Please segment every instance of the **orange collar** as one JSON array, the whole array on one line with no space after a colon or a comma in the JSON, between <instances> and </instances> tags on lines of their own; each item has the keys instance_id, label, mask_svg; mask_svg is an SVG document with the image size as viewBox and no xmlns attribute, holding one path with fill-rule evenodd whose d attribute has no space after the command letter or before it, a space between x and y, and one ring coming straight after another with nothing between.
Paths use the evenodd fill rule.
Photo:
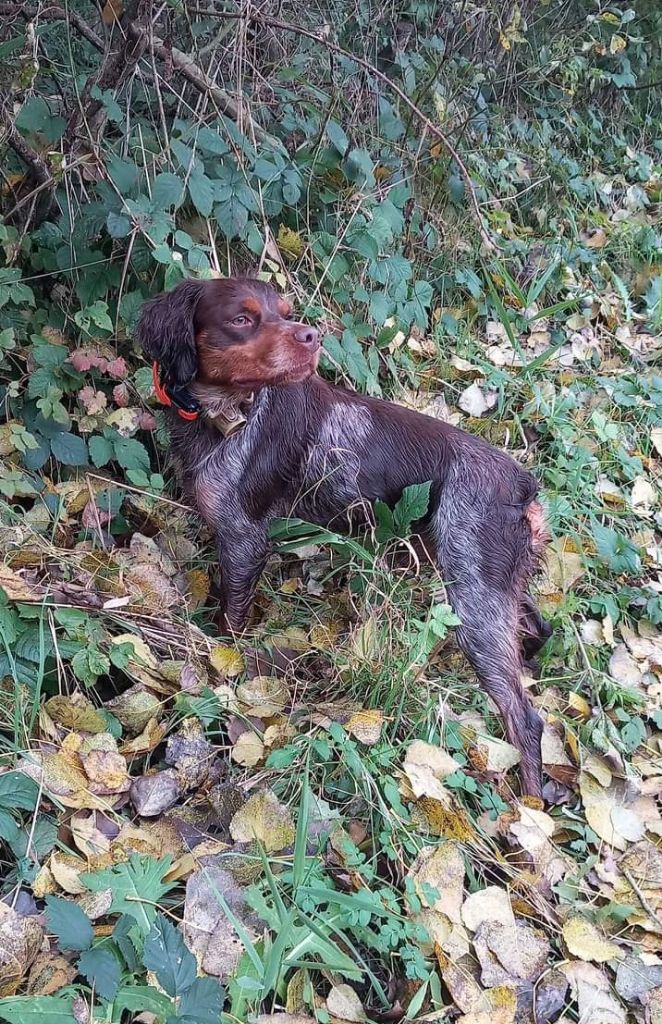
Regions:
<instances>
[{"instance_id":1,"label":"orange collar","mask_svg":"<svg viewBox=\"0 0 662 1024\"><path fill-rule=\"evenodd\" d=\"M152 367L154 388L157 400L164 406L174 408L179 416L186 421L194 421L199 418L201 411L199 403L193 398L185 387L170 388L162 383L159 363L155 360Z\"/></svg>"}]
</instances>

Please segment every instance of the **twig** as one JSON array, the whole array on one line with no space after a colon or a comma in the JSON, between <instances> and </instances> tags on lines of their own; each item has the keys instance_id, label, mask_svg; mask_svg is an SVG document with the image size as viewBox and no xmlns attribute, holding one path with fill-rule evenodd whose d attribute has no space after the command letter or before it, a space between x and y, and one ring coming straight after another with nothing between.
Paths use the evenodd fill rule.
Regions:
<instances>
[{"instance_id":1,"label":"twig","mask_svg":"<svg viewBox=\"0 0 662 1024\"><path fill-rule=\"evenodd\" d=\"M642 907L650 917L658 926L662 931L662 919L644 895L640 887L634 878L631 871L626 867L619 865L620 869L639 900Z\"/></svg>"},{"instance_id":2,"label":"twig","mask_svg":"<svg viewBox=\"0 0 662 1024\"><path fill-rule=\"evenodd\" d=\"M10 211L12 215L21 206L32 200L34 205L28 215L26 223L30 222L34 216L37 223L47 217L53 200L53 193L55 189L55 180L47 163L26 141L10 120L5 111L2 116L2 122L4 130L4 140L19 158L29 167L29 175L36 187L30 191L30 195L18 201ZM39 214L37 214L37 204L39 204Z\"/></svg>"},{"instance_id":3,"label":"twig","mask_svg":"<svg viewBox=\"0 0 662 1024\"><path fill-rule=\"evenodd\" d=\"M497 246L486 225L481 212L475 185L465 164L452 141L445 132L432 122L427 116L406 94L400 87L368 60L346 50L323 35L262 13L220 11L195 8L195 12L208 17L237 20L244 19L261 25L265 25L308 38L361 67L393 92L418 118L431 134L439 140L458 167L466 188L473 215L483 244L488 251L493 252Z\"/></svg>"}]
</instances>

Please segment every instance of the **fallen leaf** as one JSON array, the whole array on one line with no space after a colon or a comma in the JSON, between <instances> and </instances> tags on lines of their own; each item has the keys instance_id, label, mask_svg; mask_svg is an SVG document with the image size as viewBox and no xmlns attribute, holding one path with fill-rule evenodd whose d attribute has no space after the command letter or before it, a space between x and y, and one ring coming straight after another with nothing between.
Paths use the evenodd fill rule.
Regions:
<instances>
[{"instance_id":1,"label":"fallen leaf","mask_svg":"<svg viewBox=\"0 0 662 1024\"><path fill-rule=\"evenodd\" d=\"M417 798L428 796L446 803L450 801L449 791L442 785L442 781L459 769L459 765L448 753L441 748L420 740L416 740L408 747L403 764L403 771L411 787L413 795Z\"/></svg>"},{"instance_id":2,"label":"fallen leaf","mask_svg":"<svg viewBox=\"0 0 662 1024\"><path fill-rule=\"evenodd\" d=\"M261 738L251 730L247 730L240 734L233 747L231 753L232 760L245 767L253 767L263 760L265 752L264 744Z\"/></svg>"},{"instance_id":3,"label":"fallen leaf","mask_svg":"<svg viewBox=\"0 0 662 1024\"><path fill-rule=\"evenodd\" d=\"M628 842L635 842L644 836L645 828L639 817L625 805L624 791L622 786L618 786L615 779L608 789L604 789L588 772L582 771L579 777L579 787L584 805L587 822L602 840L620 850L625 850Z\"/></svg>"},{"instance_id":4,"label":"fallen leaf","mask_svg":"<svg viewBox=\"0 0 662 1024\"><path fill-rule=\"evenodd\" d=\"M632 509L640 515L646 517L652 515L652 509L658 505L658 503L655 489L649 480L644 475L640 475L635 478L631 493L631 501Z\"/></svg>"},{"instance_id":5,"label":"fallen leaf","mask_svg":"<svg viewBox=\"0 0 662 1024\"><path fill-rule=\"evenodd\" d=\"M612 993L608 977L598 968L591 964L579 961L563 964L558 969L569 981L573 995L578 1005L580 1024L626 1024L627 1019L625 1010Z\"/></svg>"},{"instance_id":6,"label":"fallen leaf","mask_svg":"<svg viewBox=\"0 0 662 1024\"><path fill-rule=\"evenodd\" d=\"M6 903L0 902L0 997L14 995L39 951L43 936L42 929L35 916L21 916Z\"/></svg>"},{"instance_id":7,"label":"fallen leaf","mask_svg":"<svg viewBox=\"0 0 662 1024\"><path fill-rule=\"evenodd\" d=\"M143 817L156 817L174 806L183 793L183 789L175 771L171 769L166 770L142 777L134 780L130 788L130 798L137 814Z\"/></svg>"},{"instance_id":8,"label":"fallen leaf","mask_svg":"<svg viewBox=\"0 0 662 1024\"><path fill-rule=\"evenodd\" d=\"M448 841L437 847L427 847L421 850L409 870L407 876L412 882L423 906L443 914L452 922L458 924L462 922L461 910L463 899L465 868L460 846L456 842Z\"/></svg>"},{"instance_id":9,"label":"fallen leaf","mask_svg":"<svg viewBox=\"0 0 662 1024\"><path fill-rule=\"evenodd\" d=\"M49 953L40 953L31 966L26 988L27 994L37 996L51 995L74 981L77 973L76 968L66 960L64 956Z\"/></svg>"},{"instance_id":10,"label":"fallen leaf","mask_svg":"<svg viewBox=\"0 0 662 1024\"><path fill-rule=\"evenodd\" d=\"M651 431L650 437L653 446L659 455L662 456L662 427L654 427Z\"/></svg>"},{"instance_id":11,"label":"fallen leaf","mask_svg":"<svg viewBox=\"0 0 662 1024\"><path fill-rule=\"evenodd\" d=\"M596 926L583 917L573 916L564 923L562 932L565 943L571 955L585 961L591 961L599 963L618 958L622 955L622 950L614 943L604 938Z\"/></svg>"},{"instance_id":12,"label":"fallen leaf","mask_svg":"<svg viewBox=\"0 0 662 1024\"><path fill-rule=\"evenodd\" d=\"M109 701L105 705L112 714L116 716L128 733L133 736L139 734L147 725L150 720L160 718L163 709L161 700L141 683L136 683L117 697Z\"/></svg>"},{"instance_id":13,"label":"fallen leaf","mask_svg":"<svg viewBox=\"0 0 662 1024\"><path fill-rule=\"evenodd\" d=\"M495 886L490 886L467 896L462 907L461 914L463 922L470 931L474 932L485 922L495 922L510 927L514 926L515 920L511 905L510 899L506 890Z\"/></svg>"},{"instance_id":14,"label":"fallen leaf","mask_svg":"<svg viewBox=\"0 0 662 1024\"><path fill-rule=\"evenodd\" d=\"M545 969L551 949L549 941L542 932L520 921L508 925L487 921L481 924L474 935L474 947L481 964L481 981L488 987L511 984L515 981L535 982Z\"/></svg>"},{"instance_id":15,"label":"fallen leaf","mask_svg":"<svg viewBox=\"0 0 662 1024\"><path fill-rule=\"evenodd\" d=\"M460 393L458 404L462 411L475 418L479 418L496 405L498 395L495 390L485 390L475 381Z\"/></svg>"},{"instance_id":16,"label":"fallen leaf","mask_svg":"<svg viewBox=\"0 0 662 1024\"><path fill-rule=\"evenodd\" d=\"M330 1014L342 1021L361 1022L367 1018L361 1002L356 992L347 984L340 984L332 987L326 1000L326 1008Z\"/></svg>"},{"instance_id":17,"label":"fallen leaf","mask_svg":"<svg viewBox=\"0 0 662 1024\"><path fill-rule=\"evenodd\" d=\"M576 543L571 537L561 537L551 541L546 550L542 576L539 582L538 589L544 596L551 596L560 592L565 593L569 592L585 573L581 552L577 550Z\"/></svg>"},{"instance_id":18,"label":"fallen leaf","mask_svg":"<svg viewBox=\"0 0 662 1024\"><path fill-rule=\"evenodd\" d=\"M294 843L295 829L290 811L278 801L277 797L269 790L264 790L251 796L244 806L235 813L230 824L230 832L235 842L260 842L268 853L282 850Z\"/></svg>"},{"instance_id":19,"label":"fallen leaf","mask_svg":"<svg viewBox=\"0 0 662 1024\"><path fill-rule=\"evenodd\" d=\"M545 812L521 804L518 806L519 820L511 824L509 830L519 845L530 857L534 870L551 885L557 884L574 866L573 861L561 853L551 841L555 828L554 819Z\"/></svg>"},{"instance_id":20,"label":"fallen leaf","mask_svg":"<svg viewBox=\"0 0 662 1024\"><path fill-rule=\"evenodd\" d=\"M97 733L103 732L108 727L103 715L96 709L92 703L77 692L74 696L55 696L46 701L44 707L47 713L56 724L65 728L82 732Z\"/></svg>"},{"instance_id":21,"label":"fallen leaf","mask_svg":"<svg viewBox=\"0 0 662 1024\"><path fill-rule=\"evenodd\" d=\"M624 1001L631 1002L645 996L654 989L662 986L662 963L655 957L652 962L647 963L643 957L630 954L618 964L616 972L615 986L618 993Z\"/></svg>"},{"instance_id":22,"label":"fallen leaf","mask_svg":"<svg viewBox=\"0 0 662 1024\"><path fill-rule=\"evenodd\" d=\"M382 727L384 719L383 713L376 709L367 709L358 711L351 716L345 725L346 730L350 733L358 740L365 745L370 746L379 742Z\"/></svg>"},{"instance_id":23,"label":"fallen leaf","mask_svg":"<svg viewBox=\"0 0 662 1024\"><path fill-rule=\"evenodd\" d=\"M182 929L187 945L196 957L199 966L205 973L225 980L233 976L244 952L244 944L229 919L224 906L228 906L233 916L241 922L244 930L251 942L258 941L258 923L246 905L243 892L229 873L216 866L206 866L193 874L187 881Z\"/></svg>"},{"instance_id":24,"label":"fallen leaf","mask_svg":"<svg viewBox=\"0 0 662 1024\"><path fill-rule=\"evenodd\" d=\"M256 676L237 687L236 692L237 699L240 703L242 712L247 716L255 717L263 719L272 717L282 712L290 702L290 695L285 680L274 676Z\"/></svg>"},{"instance_id":25,"label":"fallen leaf","mask_svg":"<svg viewBox=\"0 0 662 1024\"><path fill-rule=\"evenodd\" d=\"M213 648L209 656L209 660L211 665L220 675L232 677L241 674L245 669L245 663L243 657L239 651L232 647L223 645L220 645Z\"/></svg>"}]
</instances>

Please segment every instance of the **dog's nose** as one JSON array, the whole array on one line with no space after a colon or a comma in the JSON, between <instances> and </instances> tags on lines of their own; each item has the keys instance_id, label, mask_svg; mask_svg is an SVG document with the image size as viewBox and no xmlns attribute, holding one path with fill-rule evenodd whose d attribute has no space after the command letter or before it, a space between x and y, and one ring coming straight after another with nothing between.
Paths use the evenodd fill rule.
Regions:
<instances>
[{"instance_id":1,"label":"dog's nose","mask_svg":"<svg viewBox=\"0 0 662 1024\"><path fill-rule=\"evenodd\" d=\"M294 332L294 337L297 342L309 348L314 349L318 348L320 343L319 338L319 331L313 327L305 325L299 325Z\"/></svg>"}]
</instances>

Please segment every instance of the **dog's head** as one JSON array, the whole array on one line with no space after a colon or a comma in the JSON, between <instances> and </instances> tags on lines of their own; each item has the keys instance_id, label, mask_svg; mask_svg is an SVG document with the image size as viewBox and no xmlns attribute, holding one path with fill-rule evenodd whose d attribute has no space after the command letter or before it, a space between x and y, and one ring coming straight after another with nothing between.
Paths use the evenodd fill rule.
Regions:
<instances>
[{"instance_id":1,"label":"dog's head","mask_svg":"<svg viewBox=\"0 0 662 1024\"><path fill-rule=\"evenodd\" d=\"M303 381L316 371L320 348L319 332L315 328L293 320L290 303L264 282L249 278L229 278L207 281L187 281L147 302L142 310L138 326L137 337L149 358L159 363L163 380L172 387L185 387L193 381L236 390L254 391L263 387Z\"/></svg>"}]
</instances>

